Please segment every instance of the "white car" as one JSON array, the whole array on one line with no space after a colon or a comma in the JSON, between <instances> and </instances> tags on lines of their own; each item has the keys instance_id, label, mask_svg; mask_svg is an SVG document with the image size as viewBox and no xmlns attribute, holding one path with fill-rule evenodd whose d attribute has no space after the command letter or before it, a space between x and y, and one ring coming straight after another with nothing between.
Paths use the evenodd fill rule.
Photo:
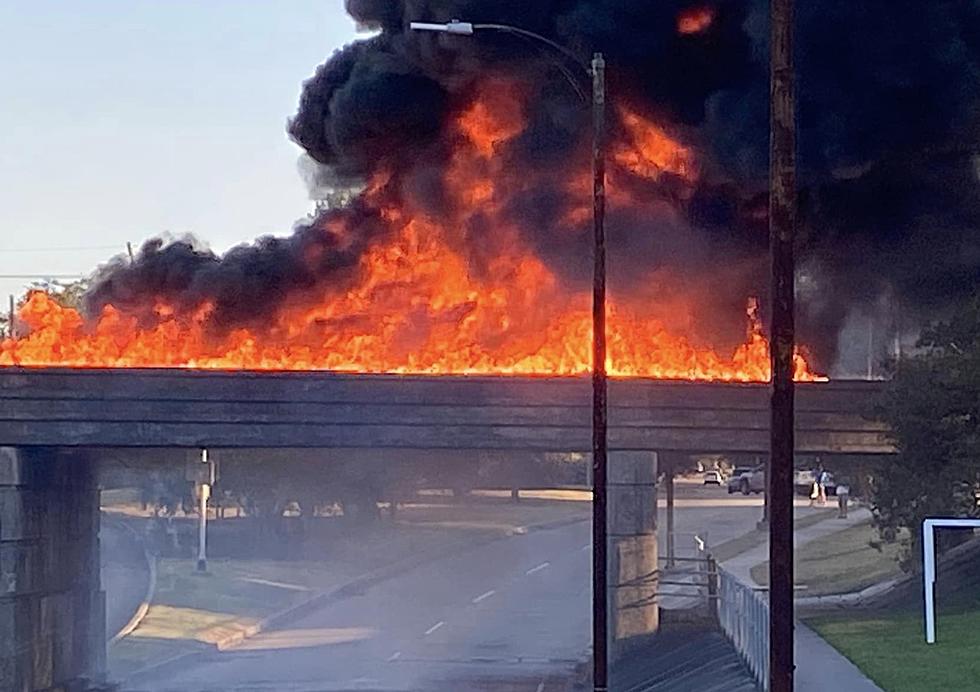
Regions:
<instances>
[{"instance_id":1,"label":"white car","mask_svg":"<svg viewBox=\"0 0 980 692\"><path fill-rule=\"evenodd\" d=\"M753 468L740 467L736 468L731 478L729 479L727 489L729 494L739 492L745 495L752 493L761 493L765 491L765 469L764 465L760 465Z\"/></svg>"},{"instance_id":2,"label":"white car","mask_svg":"<svg viewBox=\"0 0 980 692\"><path fill-rule=\"evenodd\" d=\"M722 483L722 477L719 471L709 471L704 473L703 478L703 485L716 485L720 486Z\"/></svg>"}]
</instances>

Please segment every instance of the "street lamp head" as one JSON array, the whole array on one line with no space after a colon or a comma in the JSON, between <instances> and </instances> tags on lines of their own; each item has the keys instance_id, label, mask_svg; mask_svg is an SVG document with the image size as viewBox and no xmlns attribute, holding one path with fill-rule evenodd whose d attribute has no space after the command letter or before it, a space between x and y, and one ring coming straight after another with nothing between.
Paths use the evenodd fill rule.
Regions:
<instances>
[{"instance_id":1,"label":"street lamp head","mask_svg":"<svg viewBox=\"0 0 980 692\"><path fill-rule=\"evenodd\" d=\"M455 20L445 23L410 22L410 30L440 32L461 35L472 35L474 32L474 27L472 23Z\"/></svg>"}]
</instances>

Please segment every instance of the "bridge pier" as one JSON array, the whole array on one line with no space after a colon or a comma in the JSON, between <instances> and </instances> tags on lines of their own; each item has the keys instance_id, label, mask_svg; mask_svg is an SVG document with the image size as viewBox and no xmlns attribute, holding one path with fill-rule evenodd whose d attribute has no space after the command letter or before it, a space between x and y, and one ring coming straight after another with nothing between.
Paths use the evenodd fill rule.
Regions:
<instances>
[{"instance_id":1,"label":"bridge pier","mask_svg":"<svg viewBox=\"0 0 980 692\"><path fill-rule=\"evenodd\" d=\"M12 692L72 692L85 688L87 682L100 680L105 670L105 601L100 582L98 493L93 464L79 453L51 448L24 448L0 447L0 689Z\"/></svg>"},{"instance_id":2,"label":"bridge pier","mask_svg":"<svg viewBox=\"0 0 980 692\"><path fill-rule=\"evenodd\" d=\"M642 646L659 628L659 614L656 596L658 580L657 527L657 454L653 452L620 451L610 452L607 480L608 514L608 569L611 657L613 661Z\"/></svg>"}]
</instances>

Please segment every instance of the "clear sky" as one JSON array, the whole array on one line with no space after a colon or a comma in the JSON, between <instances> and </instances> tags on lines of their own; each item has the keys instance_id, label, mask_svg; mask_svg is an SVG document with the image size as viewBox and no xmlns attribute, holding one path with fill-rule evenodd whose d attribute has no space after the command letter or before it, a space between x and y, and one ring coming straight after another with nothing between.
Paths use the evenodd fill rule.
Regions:
<instances>
[{"instance_id":1,"label":"clear sky","mask_svg":"<svg viewBox=\"0 0 980 692\"><path fill-rule=\"evenodd\" d=\"M219 250L263 234L284 234L312 208L296 166L299 150L285 135L286 119L294 113L302 81L335 50L357 37L341 0L3 0L0 11L0 274L49 274L87 272L114 253L161 232L193 233ZM0 279L0 296L20 291L25 281Z\"/></svg>"}]
</instances>

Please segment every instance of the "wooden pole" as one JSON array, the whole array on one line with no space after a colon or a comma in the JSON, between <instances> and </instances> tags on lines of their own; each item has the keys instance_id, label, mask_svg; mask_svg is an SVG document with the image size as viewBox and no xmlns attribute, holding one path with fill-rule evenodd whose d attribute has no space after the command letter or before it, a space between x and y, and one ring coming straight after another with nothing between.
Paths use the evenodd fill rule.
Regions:
<instances>
[{"instance_id":1,"label":"wooden pole","mask_svg":"<svg viewBox=\"0 0 980 692\"><path fill-rule=\"evenodd\" d=\"M591 68L593 83L593 150L594 262L593 285L593 353L592 374L593 396L592 426L593 502L593 650L594 659L593 678L595 692L605 692L608 688L607 534L606 525L607 417L606 338L605 329L606 256L604 223L605 211L605 62L601 53L595 53Z\"/></svg>"},{"instance_id":2,"label":"wooden pole","mask_svg":"<svg viewBox=\"0 0 980 692\"><path fill-rule=\"evenodd\" d=\"M793 0L770 0L771 23L770 108L770 187L769 210L771 264L771 362L772 372L769 501L770 530L769 591L770 615L769 692L793 692L794 668L793 553L793 494L794 406L793 359L795 347L794 302L794 242L796 215L796 162L793 45Z\"/></svg>"},{"instance_id":3,"label":"wooden pole","mask_svg":"<svg viewBox=\"0 0 980 692\"><path fill-rule=\"evenodd\" d=\"M666 521L667 541L666 552L667 562L666 567L671 568L675 567L675 555L676 547L674 521L674 495L675 464L676 458L674 453L660 455L660 458L666 460L666 466L664 475L666 486Z\"/></svg>"}]
</instances>

